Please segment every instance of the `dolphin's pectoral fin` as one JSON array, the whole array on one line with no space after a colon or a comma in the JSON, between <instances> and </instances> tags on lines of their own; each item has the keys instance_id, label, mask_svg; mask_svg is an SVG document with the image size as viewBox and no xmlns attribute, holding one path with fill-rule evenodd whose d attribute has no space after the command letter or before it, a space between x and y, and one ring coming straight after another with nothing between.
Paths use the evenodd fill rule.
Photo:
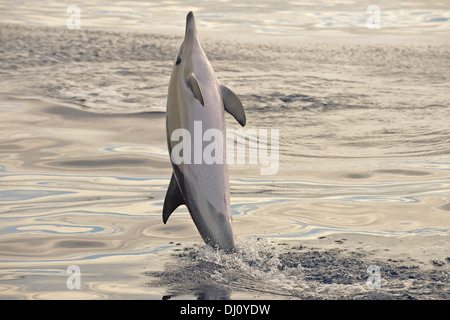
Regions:
<instances>
[{"instance_id":1,"label":"dolphin's pectoral fin","mask_svg":"<svg viewBox=\"0 0 450 320\"><path fill-rule=\"evenodd\" d=\"M176 209L176 208L185 203L184 199L182 195L175 177L173 173L172 175L168 189L165 197L163 209L163 221L165 225L172 212Z\"/></svg>"},{"instance_id":2,"label":"dolphin's pectoral fin","mask_svg":"<svg viewBox=\"0 0 450 320\"><path fill-rule=\"evenodd\" d=\"M192 73L191 73L188 78L187 81L187 85L191 90L195 98L204 106L204 100L197 80L194 74Z\"/></svg>"},{"instance_id":3,"label":"dolphin's pectoral fin","mask_svg":"<svg viewBox=\"0 0 450 320\"><path fill-rule=\"evenodd\" d=\"M220 87L223 102L225 110L233 116L238 122L240 124L245 127L246 122L246 118L242 103L235 93L225 86L221 84Z\"/></svg>"}]
</instances>

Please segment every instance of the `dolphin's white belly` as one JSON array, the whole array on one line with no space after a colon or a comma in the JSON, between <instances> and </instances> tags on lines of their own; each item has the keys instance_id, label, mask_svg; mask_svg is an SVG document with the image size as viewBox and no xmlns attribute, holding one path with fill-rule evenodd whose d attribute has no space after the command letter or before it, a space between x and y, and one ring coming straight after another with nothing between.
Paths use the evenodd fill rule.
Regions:
<instances>
[{"instance_id":1,"label":"dolphin's white belly","mask_svg":"<svg viewBox=\"0 0 450 320\"><path fill-rule=\"evenodd\" d=\"M185 191L187 196L198 199L203 196L216 208L228 211L229 205L228 169L225 162L226 156L226 151L225 122L223 105L218 94L216 99L212 96L208 99L205 99L205 107L193 98L187 105L174 111L181 109L186 112L175 112L174 117L178 116L178 120L170 123L174 126L169 125L169 131L172 132L177 129L181 128L185 129L190 133L191 139L190 143L191 157L190 163L183 163L181 170L185 176L190 176L190 179L184 179L185 183ZM212 141L203 141L204 133L210 129L216 129L222 133L222 159L221 163L206 164L204 156L208 156L204 152L206 146L214 142ZM171 141L172 149L179 141ZM213 99L216 100L214 107L212 104Z\"/></svg>"}]
</instances>

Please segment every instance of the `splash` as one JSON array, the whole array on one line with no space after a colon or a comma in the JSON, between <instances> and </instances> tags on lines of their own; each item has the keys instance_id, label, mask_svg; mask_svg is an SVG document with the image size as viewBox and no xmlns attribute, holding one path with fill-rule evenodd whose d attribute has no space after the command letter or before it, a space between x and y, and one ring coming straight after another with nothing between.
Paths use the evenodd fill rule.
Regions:
<instances>
[{"instance_id":1,"label":"splash","mask_svg":"<svg viewBox=\"0 0 450 320\"><path fill-rule=\"evenodd\" d=\"M292 262L288 264L284 263L280 256L280 251L276 245L263 238L252 237L248 239L243 239L238 243L236 252L232 254L225 254L208 246L197 247L194 251L194 259L199 262L209 264L213 264L215 267L210 275L211 279L219 285L230 287L234 290L255 291L270 293L280 295L286 295L290 296L298 294L299 287L304 282L302 270L300 261Z\"/></svg>"},{"instance_id":2,"label":"splash","mask_svg":"<svg viewBox=\"0 0 450 320\"><path fill-rule=\"evenodd\" d=\"M216 250L205 244L196 244L176 250L177 262L166 265L164 272L147 272L146 275L155 278L148 286L168 287L168 293L167 297L193 294L200 299L229 299L236 296L248 298L319 299L332 299L350 295L360 294L366 291L363 287L361 281L355 278L349 279L349 274L339 275L340 269L329 268L332 261L339 260L340 268L346 259L340 258L340 253L336 251L320 252L299 247L284 248L280 245L259 237L241 238L237 243L237 249L235 253L229 254ZM353 273L355 268L349 268L348 273ZM304 262L306 267L302 266Z\"/></svg>"},{"instance_id":3,"label":"splash","mask_svg":"<svg viewBox=\"0 0 450 320\"><path fill-rule=\"evenodd\" d=\"M168 296L193 295L200 299L262 298L267 299L414 299L425 297L438 299L449 298L444 288L448 288L449 272L441 266L436 270L423 269L412 259L386 261L375 257L373 251L352 251L342 248L323 249L308 248L298 244L292 245L271 242L264 238L241 238L237 243L237 251L231 255L215 250L204 244L198 244L177 248L176 261L166 266L164 272L149 272L145 274L156 279L147 285L168 288ZM381 270L379 288L374 289L367 285L368 275L367 270L369 265L375 265ZM438 265L446 266L445 261Z\"/></svg>"}]
</instances>

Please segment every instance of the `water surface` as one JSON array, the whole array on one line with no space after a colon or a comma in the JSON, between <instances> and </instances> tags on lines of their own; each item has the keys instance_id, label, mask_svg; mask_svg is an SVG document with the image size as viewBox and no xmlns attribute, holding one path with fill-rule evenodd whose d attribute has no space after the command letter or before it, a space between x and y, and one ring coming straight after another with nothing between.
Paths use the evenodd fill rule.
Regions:
<instances>
[{"instance_id":1,"label":"water surface","mask_svg":"<svg viewBox=\"0 0 450 320\"><path fill-rule=\"evenodd\" d=\"M431 5L415 2L399 5L381 1L382 30L367 30L366 4L358 2L286 2L283 7L267 1L247 2L242 5L225 1L198 1L188 8L178 2L80 2L82 29L69 31L65 26L69 1L5 1L0 4L0 76L0 154L0 297L5 298L55 299L60 298L108 299L119 298L283 298L300 299L345 298L440 299L449 297L450 176L449 83L448 7L439 3ZM230 165L231 204L238 251L235 255L224 256L204 246L185 207L178 209L164 226L160 215L171 172L165 141L165 104L169 75L183 35L185 13L192 8L196 13L201 41L219 79L241 96L248 119L247 129L279 129L279 171L273 176L260 176L261 165ZM380 265L383 290L373 291L366 286L369 265ZM81 290L67 289L68 266L77 265L82 271ZM228 116L227 127L236 129L238 124Z\"/></svg>"}]
</instances>

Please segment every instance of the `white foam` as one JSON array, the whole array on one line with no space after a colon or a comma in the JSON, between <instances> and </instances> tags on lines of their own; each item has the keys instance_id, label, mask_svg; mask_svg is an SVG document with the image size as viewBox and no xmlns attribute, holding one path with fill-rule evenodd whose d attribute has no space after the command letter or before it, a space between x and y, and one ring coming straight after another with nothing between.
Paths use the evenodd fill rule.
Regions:
<instances>
[{"instance_id":1,"label":"white foam","mask_svg":"<svg viewBox=\"0 0 450 320\"><path fill-rule=\"evenodd\" d=\"M304 283L302 269L299 262L296 267L289 267L281 264L278 247L267 240L267 239L253 237L243 239L237 243L237 251L232 254L227 254L213 249L209 246L198 247L196 259L205 262L213 263L218 266L212 273L211 278L218 283L224 285L230 285L235 288L239 288L247 290L266 291L274 293L291 295Z\"/></svg>"}]
</instances>

